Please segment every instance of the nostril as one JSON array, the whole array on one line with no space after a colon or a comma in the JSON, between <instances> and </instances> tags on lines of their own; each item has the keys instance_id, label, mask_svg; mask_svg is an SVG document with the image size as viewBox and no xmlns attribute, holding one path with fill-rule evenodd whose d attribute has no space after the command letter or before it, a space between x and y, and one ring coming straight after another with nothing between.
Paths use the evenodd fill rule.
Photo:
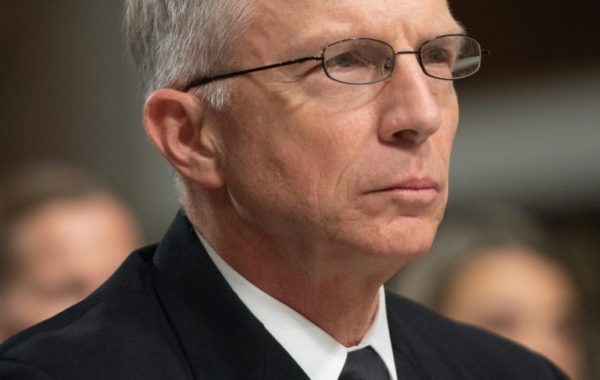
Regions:
<instances>
[{"instance_id":1,"label":"nostril","mask_svg":"<svg viewBox=\"0 0 600 380\"><path fill-rule=\"evenodd\" d=\"M418 144L420 139L419 134L416 130L408 129L397 131L391 135L391 139L388 142L401 147L405 148L409 148L414 146Z\"/></svg>"},{"instance_id":2,"label":"nostril","mask_svg":"<svg viewBox=\"0 0 600 380\"><path fill-rule=\"evenodd\" d=\"M414 130L410 129L407 129L403 130L397 131L391 135L396 140L414 140L418 135L418 133Z\"/></svg>"}]
</instances>

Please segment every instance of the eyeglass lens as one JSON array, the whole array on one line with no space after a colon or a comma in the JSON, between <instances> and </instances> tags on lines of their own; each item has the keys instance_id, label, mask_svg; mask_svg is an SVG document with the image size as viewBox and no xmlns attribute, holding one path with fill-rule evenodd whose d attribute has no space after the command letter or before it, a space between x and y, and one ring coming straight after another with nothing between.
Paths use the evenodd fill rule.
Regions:
<instances>
[{"instance_id":1,"label":"eyeglass lens","mask_svg":"<svg viewBox=\"0 0 600 380\"><path fill-rule=\"evenodd\" d=\"M323 64L326 74L332 79L340 82L352 84L364 84L373 83L384 80L390 77L394 69L396 54L391 46L384 42L377 40L365 38L358 38L337 42L327 47L323 53ZM426 42L419 48L418 59L425 74L432 77L449 80L467 77L477 72L481 62L481 49L477 41L469 37L461 35L449 35L438 37Z\"/></svg>"}]
</instances>

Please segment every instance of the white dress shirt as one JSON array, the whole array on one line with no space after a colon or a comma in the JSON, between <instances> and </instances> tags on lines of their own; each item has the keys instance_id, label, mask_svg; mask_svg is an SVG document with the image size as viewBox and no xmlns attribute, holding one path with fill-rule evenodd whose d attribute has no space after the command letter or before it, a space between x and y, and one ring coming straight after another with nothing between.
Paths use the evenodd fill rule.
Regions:
<instances>
[{"instance_id":1,"label":"white dress shirt","mask_svg":"<svg viewBox=\"0 0 600 380\"><path fill-rule=\"evenodd\" d=\"M370 346L377 352L382 359L389 372L391 380L397 380L395 365L388 325L385 303L385 296L383 285L379 290L379 301L377 314L363 339L358 345L348 348L341 344L313 323L291 308L267 294L247 280L222 259L200 234L196 230L197 234L215 265L241 300L268 331L283 347L312 380L334 380L338 378L343 368L348 352Z\"/></svg>"}]
</instances>

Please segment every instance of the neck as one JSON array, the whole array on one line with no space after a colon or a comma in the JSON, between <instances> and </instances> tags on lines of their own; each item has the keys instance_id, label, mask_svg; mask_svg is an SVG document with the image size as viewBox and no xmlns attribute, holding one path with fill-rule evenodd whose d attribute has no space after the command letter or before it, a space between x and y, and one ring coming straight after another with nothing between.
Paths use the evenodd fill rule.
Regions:
<instances>
[{"instance_id":1,"label":"neck","mask_svg":"<svg viewBox=\"0 0 600 380\"><path fill-rule=\"evenodd\" d=\"M220 206L212 215L206 215L206 207L200 219L197 215L190 215L195 226L225 261L246 279L265 292L304 316L340 343L348 347L358 344L366 334L377 312L378 302L378 292L381 285L398 270L388 260L367 255L350 254L333 249L325 250L311 250L306 247L294 247L282 239L265 234L253 225L241 222L232 208Z\"/></svg>"},{"instance_id":2,"label":"neck","mask_svg":"<svg viewBox=\"0 0 600 380\"><path fill-rule=\"evenodd\" d=\"M367 281L352 272L337 267L330 270L317 266L312 266L298 260L287 260L291 255L265 250L250 252L246 247L244 252L234 250L228 242L214 247L224 260L246 279L271 296L290 307L318 326L341 344L348 347L358 344L366 334L376 314L379 302L378 293L382 281Z\"/></svg>"}]
</instances>

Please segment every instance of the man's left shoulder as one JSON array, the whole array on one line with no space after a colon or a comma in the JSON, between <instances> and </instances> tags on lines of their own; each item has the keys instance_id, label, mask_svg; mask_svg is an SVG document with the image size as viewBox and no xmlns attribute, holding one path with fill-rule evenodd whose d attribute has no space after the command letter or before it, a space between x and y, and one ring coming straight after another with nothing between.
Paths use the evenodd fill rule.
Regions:
<instances>
[{"instance_id":1,"label":"man's left shoulder","mask_svg":"<svg viewBox=\"0 0 600 380\"><path fill-rule=\"evenodd\" d=\"M417 361L427 360L427 372L436 372L437 365L437 371L446 373L450 370L457 378L518 379L567 379L565 375L548 360L512 341L476 327L451 320L415 302L388 292L385 297L392 344L395 350L407 352L415 356Z\"/></svg>"}]
</instances>

